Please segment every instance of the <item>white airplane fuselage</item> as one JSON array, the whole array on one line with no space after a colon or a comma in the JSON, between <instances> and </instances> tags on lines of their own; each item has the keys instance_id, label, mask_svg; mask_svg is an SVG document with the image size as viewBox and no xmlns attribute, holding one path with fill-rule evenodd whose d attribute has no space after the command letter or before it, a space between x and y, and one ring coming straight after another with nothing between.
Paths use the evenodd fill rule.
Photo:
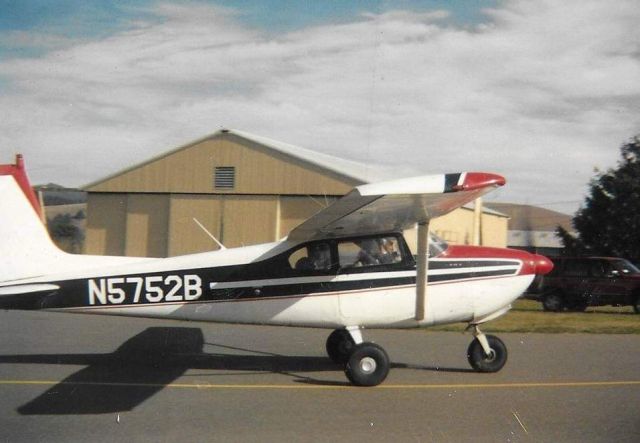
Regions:
<instances>
[{"instance_id":1,"label":"white airplane fuselage","mask_svg":"<svg viewBox=\"0 0 640 443\"><path fill-rule=\"evenodd\" d=\"M411 255L405 254L405 262L392 265L342 269L336 266L324 271L300 272L286 267L286 255L305 246L285 241L163 259L151 259L62 255L51 263L46 276L26 278L0 284L0 306L12 308L12 299L20 300L23 309L43 309L53 311L235 323L336 328L353 325L369 328L409 328L456 322L478 322L508 307L532 282L540 256L507 249L451 246L438 256L430 259L425 319L416 320L416 270ZM24 306L27 295L19 298L6 296L30 291L31 305ZM403 243L401 234L393 234ZM52 274L52 267L61 269Z\"/></svg>"}]
</instances>

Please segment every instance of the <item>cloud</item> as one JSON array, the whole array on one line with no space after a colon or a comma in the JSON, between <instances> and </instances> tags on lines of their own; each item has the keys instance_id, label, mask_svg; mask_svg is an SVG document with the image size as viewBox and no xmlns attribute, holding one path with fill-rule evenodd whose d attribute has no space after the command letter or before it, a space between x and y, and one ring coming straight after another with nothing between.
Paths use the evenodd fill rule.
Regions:
<instances>
[{"instance_id":1,"label":"cloud","mask_svg":"<svg viewBox=\"0 0 640 443\"><path fill-rule=\"evenodd\" d=\"M244 130L335 155L393 166L404 175L464 170L484 170L504 173L511 184L496 194L498 199L534 203L575 202L551 208L569 210L576 209L595 167L605 168L616 164L619 144L640 131L640 11L634 1L510 1L486 12L487 22L475 27L457 27L446 21L447 11L367 13L345 23L316 26L277 35L242 24L239 11L198 3L158 4L149 13L156 16L104 38L67 45L38 58L6 60L0 63L0 106L9 113L0 123L0 144L5 162L13 149L26 153L34 181L81 185L226 126Z\"/></svg>"},{"instance_id":2,"label":"cloud","mask_svg":"<svg viewBox=\"0 0 640 443\"><path fill-rule=\"evenodd\" d=\"M20 31L15 30L11 31L5 31L2 35L2 42L0 45L3 51L34 50L40 52L72 46L77 40L68 37L53 33L34 32Z\"/></svg>"}]
</instances>

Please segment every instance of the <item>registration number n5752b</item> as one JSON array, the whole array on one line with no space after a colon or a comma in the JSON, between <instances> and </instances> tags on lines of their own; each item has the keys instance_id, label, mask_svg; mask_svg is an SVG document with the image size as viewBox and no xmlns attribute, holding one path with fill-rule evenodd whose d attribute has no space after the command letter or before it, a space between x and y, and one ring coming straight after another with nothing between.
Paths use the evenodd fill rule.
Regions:
<instances>
[{"instance_id":1,"label":"registration number n5752b","mask_svg":"<svg viewBox=\"0 0 640 443\"><path fill-rule=\"evenodd\" d=\"M198 299L202 294L202 281L199 275L192 274L183 275L160 275L116 277L93 279L88 279L88 305L124 304L192 301Z\"/></svg>"}]
</instances>

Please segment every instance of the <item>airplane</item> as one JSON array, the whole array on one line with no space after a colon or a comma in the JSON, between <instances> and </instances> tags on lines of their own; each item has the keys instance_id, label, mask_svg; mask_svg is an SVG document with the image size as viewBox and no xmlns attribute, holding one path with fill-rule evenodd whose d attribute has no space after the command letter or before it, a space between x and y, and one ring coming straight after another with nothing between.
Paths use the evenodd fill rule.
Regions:
<instances>
[{"instance_id":1,"label":"airplane","mask_svg":"<svg viewBox=\"0 0 640 443\"><path fill-rule=\"evenodd\" d=\"M355 386L374 386L383 382L390 371L390 358L382 346L364 340L363 330L373 328L420 328L450 323L467 322L474 338L466 351L470 366L478 372L498 372L507 361L507 348L500 338L482 333L479 325L504 315L537 275L549 273L554 265L546 257L518 250L449 244L429 232L429 222L505 184L505 178L493 173L471 172L421 176L360 185L292 230L288 236L276 242L166 258L98 256L67 254L53 244L42 221L40 204L29 183L22 156L18 155L15 164L0 166L0 308L176 319L183 320L334 329L325 341L328 358L343 366L348 380ZM415 256L409 248L402 232L418 225L418 249Z\"/></svg>"}]
</instances>

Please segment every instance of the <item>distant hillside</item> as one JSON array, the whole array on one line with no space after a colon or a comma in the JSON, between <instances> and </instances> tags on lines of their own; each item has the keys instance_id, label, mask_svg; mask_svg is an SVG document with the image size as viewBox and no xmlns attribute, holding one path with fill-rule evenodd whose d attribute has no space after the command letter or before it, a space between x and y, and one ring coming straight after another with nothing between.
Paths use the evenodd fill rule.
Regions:
<instances>
[{"instance_id":1,"label":"distant hillside","mask_svg":"<svg viewBox=\"0 0 640 443\"><path fill-rule=\"evenodd\" d=\"M42 192L45 206L50 206L86 203L86 192L73 188L69 188L53 183L34 186L34 190L37 192Z\"/></svg>"}]
</instances>

